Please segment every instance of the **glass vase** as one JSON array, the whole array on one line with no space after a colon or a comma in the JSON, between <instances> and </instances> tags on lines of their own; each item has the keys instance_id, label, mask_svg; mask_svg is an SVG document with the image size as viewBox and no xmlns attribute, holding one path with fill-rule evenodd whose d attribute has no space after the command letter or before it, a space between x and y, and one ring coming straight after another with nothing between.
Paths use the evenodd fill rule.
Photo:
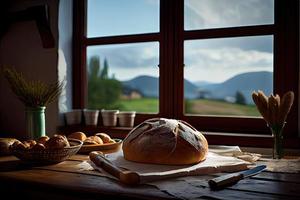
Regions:
<instances>
[{"instance_id":1,"label":"glass vase","mask_svg":"<svg viewBox=\"0 0 300 200\"><path fill-rule=\"evenodd\" d=\"M277 125L269 126L270 127L273 139L273 159L281 159L284 155L283 138L283 131L285 124L285 123L281 125Z\"/></svg>"},{"instance_id":2,"label":"glass vase","mask_svg":"<svg viewBox=\"0 0 300 200\"><path fill-rule=\"evenodd\" d=\"M26 129L27 137L30 139L37 139L42 136L45 136L45 107L26 107L25 109L25 113Z\"/></svg>"}]
</instances>

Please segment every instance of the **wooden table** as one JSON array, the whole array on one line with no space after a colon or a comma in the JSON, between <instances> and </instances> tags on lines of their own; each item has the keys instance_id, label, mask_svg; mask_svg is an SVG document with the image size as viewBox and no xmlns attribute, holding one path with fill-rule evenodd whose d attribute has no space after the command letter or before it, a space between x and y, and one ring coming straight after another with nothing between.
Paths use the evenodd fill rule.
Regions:
<instances>
[{"instance_id":1,"label":"wooden table","mask_svg":"<svg viewBox=\"0 0 300 200\"><path fill-rule=\"evenodd\" d=\"M32 168L23 164L13 156L8 156L4 157L0 157L0 190L1 194L15 197L20 195L26 199L51 199L55 200L64 199L178 199L178 197L164 192L153 186L147 185L141 185L133 187L123 185L114 180L104 177L97 176L90 174L42 169ZM196 199L300 199L300 174L263 172L253 177L242 180L238 184L219 191L212 191L207 184L207 180L216 175L204 176L199 176L199 185L192 187L186 186L187 194L191 192L195 193L199 197ZM85 156L76 155L71 159L87 159ZM77 161L67 160L70 164Z\"/></svg>"}]
</instances>

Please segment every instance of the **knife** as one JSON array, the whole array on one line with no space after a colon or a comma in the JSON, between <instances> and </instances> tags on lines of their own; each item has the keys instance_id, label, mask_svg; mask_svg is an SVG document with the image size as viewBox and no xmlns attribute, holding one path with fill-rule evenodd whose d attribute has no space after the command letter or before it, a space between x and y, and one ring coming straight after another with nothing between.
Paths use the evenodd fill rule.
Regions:
<instances>
[{"instance_id":1,"label":"knife","mask_svg":"<svg viewBox=\"0 0 300 200\"><path fill-rule=\"evenodd\" d=\"M225 174L227 175L220 176L216 178L209 180L208 183L211 188L212 189L217 190L215 189L220 189L227 186L232 185L236 183L240 180L247 177L253 176L259 173L265 169L266 167L266 165L260 165L251 169L235 173Z\"/></svg>"}]
</instances>

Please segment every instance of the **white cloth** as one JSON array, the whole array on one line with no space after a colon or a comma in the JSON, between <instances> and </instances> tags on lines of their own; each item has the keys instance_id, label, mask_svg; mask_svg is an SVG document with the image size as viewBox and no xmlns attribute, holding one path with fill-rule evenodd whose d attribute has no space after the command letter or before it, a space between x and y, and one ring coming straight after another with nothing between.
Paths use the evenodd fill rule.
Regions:
<instances>
[{"instance_id":1,"label":"white cloth","mask_svg":"<svg viewBox=\"0 0 300 200\"><path fill-rule=\"evenodd\" d=\"M245 161L253 163L260 159L261 158L261 154L252 153L246 152L242 152L239 146L223 146L217 145L219 146L211 146L213 145L209 146L209 151L212 152L217 153L218 155L235 157Z\"/></svg>"},{"instance_id":2,"label":"white cloth","mask_svg":"<svg viewBox=\"0 0 300 200\"><path fill-rule=\"evenodd\" d=\"M233 172L242 170L247 169L247 167L250 163L233 157L225 156L221 156L215 153L209 152L205 161L199 163L194 165L166 165L146 164L134 162L129 161L124 159L122 150L118 151L118 152L106 155L106 158L116 166L125 169L136 172L140 175L140 179L141 183L146 183L150 182L169 178L202 175L223 172ZM94 164L93 167L99 170Z\"/></svg>"}]
</instances>

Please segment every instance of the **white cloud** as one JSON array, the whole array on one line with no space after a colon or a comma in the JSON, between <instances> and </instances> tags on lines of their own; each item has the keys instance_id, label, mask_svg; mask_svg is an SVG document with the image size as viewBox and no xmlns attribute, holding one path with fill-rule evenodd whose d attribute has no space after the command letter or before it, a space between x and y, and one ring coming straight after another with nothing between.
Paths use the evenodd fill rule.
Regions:
<instances>
[{"instance_id":1,"label":"white cloud","mask_svg":"<svg viewBox=\"0 0 300 200\"><path fill-rule=\"evenodd\" d=\"M273 23L274 19L274 0L210 0L189 0L185 2L185 26L187 29L212 28L226 27L235 26Z\"/></svg>"},{"instance_id":2,"label":"white cloud","mask_svg":"<svg viewBox=\"0 0 300 200\"><path fill-rule=\"evenodd\" d=\"M252 50L244 50L237 48L232 48L228 48L212 49L198 49L196 48L188 50L185 55L186 56L185 65L186 65L185 72L185 78L192 81L196 81L203 80L213 82L222 82L235 75L242 73L253 71L272 71L273 67L273 54L271 53Z\"/></svg>"}]
</instances>

